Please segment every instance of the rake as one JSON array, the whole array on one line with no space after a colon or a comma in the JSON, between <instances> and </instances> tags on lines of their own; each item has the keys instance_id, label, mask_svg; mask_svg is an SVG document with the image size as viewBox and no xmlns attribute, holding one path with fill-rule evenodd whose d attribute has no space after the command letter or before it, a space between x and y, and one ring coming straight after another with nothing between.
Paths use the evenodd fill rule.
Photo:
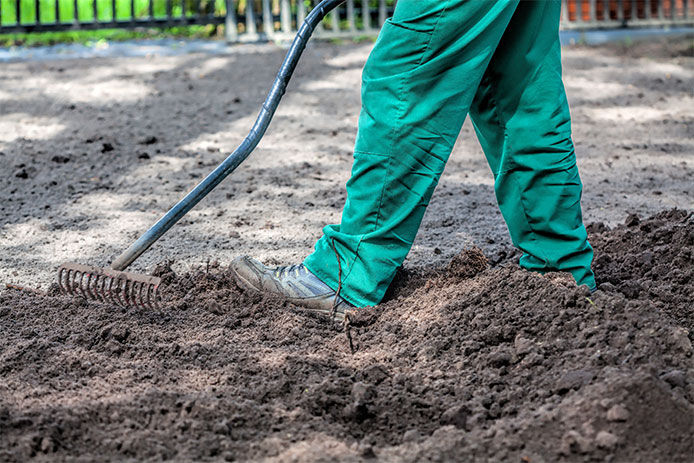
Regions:
<instances>
[{"instance_id":1,"label":"rake","mask_svg":"<svg viewBox=\"0 0 694 463\"><path fill-rule=\"evenodd\" d=\"M107 268L96 267L73 263L65 263L60 266L58 272L58 285L64 293L126 307L137 306L149 308L156 308L161 300L160 289L161 279L155 276L142 275L125 271L139 256L147 250L176 223L246 159L257 145L268 127L303 51L316 27L327 14L346 0L323 0L308 14L298 31L288 51L256 120L249 133L239 146L214 170L142 235Z\"/></svg>"}]
</instances>

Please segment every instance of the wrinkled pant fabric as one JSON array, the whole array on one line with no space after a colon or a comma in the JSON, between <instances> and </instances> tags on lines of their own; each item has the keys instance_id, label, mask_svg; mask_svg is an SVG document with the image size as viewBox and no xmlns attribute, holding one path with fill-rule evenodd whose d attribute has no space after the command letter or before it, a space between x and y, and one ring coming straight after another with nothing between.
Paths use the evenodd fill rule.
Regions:
<instances>
[{"instance_id":1,"label":"wrinkled pant fabric","mask_svg":"<svg viewBox=\"0 0 694 463\"><path fill-rule=\"evenodd\" d=\"M561 77L559 31L560 1L531 1L399 0L392 18L385 23L362 72L362 103L351 177L347 184L347 198L340 224L326 226L314 252L303 262L318 277L354 306L365 306L378 304L412 245L427 206L468 113L495 178L495 195L513 242L523 252L519 265L538 272L563 271L572 273L578 284L596 287L591 265L593 252L587 240L580 204L582 188L571 137L570 114Z\"/></svg>"}]
</instances>

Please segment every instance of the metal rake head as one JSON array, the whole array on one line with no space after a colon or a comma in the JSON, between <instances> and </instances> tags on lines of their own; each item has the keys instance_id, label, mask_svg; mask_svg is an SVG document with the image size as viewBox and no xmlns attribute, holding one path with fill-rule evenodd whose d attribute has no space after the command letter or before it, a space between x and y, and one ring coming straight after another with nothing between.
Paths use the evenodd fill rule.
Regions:
<instances>
[{"instance_id":1,"label":"metal rake head","mask_svg":"<svg viewBox=\"0 0 694 463\"><path fill-rule=\"evenodd\" d=\"M105 303L110 303L124 307L134 307L157 308L160 300L159 287L162 280L158 277L141 275L128 272L118 271L112 269L89 266L73 263L64 263L58 268L58 283L62 292L72 295L79 296Z\"/></svg>"}]
</instances>

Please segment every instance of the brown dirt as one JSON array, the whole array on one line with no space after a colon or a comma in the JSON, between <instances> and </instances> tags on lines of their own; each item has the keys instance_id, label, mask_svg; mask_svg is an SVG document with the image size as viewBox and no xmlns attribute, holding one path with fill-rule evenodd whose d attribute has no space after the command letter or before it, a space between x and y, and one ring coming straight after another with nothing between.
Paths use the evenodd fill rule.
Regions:
<instances>
[{"instance_id":1,"label":"brown dirt","mask_svg":"<svg viewBox=\"0 0 694 463\"><path fill-rule=\"evenodd\" d=\"M694 453L694 363L691 339L694 326L690 295L694 294L694 213L674 209L640 221L635 215L613 230L600 223L590 226L600 290L591 295L564 274L539 275L521 270L508 260L490 267L479 250L465 251L437 271L402 271L384 304L351 314L356 353L351 353L343 332L284 303L241 291L218 263L176 276L165 263L155 272L165 278L169 305L160 311L125 310L57 295L37 295L10 290L0 292L0 430L0 461L134 459L324 461L328 459L359 461L375 457L387 461L555 461L686 462Z\"/></svg>"},{"instance_id":2,"label":"brown dirt","mask_svg":"<svg viewBox=\"0 0 694 463\"><path fill-rule=\"evenodd\" d=\"M694 429L694 368L692 356L693 208L694 62L691 39L563 49L564 79L572 111L574 140L584 186L584 215L590 226L600 290L590 297L563 275L540 276L519 270L494 198L492 177L470 124L466 122L406 264L381 306L351 314L352 355L344 332L283 303L240 291L219 263L248 253L270 264L296 263L309 252L323 225L340 219L359 110L359 75L372 44L310 44L270 129L253 156L135 264L133 270L155 270L167 282L169 306L159 311L125 310L63 297L2 290L0 296L0 461L188 460L359 461L375 457L385 461L691 461ZM216 57L203 54L12 63L0 67L0 161L7 167L0 185L0 282L45 288L55 281L55 267L65 260L104 266L218 163L246 135L285 51L273 46L242 45Z\"/></svg>"}]
</instances>

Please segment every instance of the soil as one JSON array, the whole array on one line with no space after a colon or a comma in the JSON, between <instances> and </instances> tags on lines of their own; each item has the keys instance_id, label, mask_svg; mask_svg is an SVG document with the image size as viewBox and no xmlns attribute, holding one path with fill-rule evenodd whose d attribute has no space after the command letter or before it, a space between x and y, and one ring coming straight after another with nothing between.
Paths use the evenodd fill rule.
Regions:
<instances>
[{"instance_id":1,"label":"soil","mask_svg":"<svg viewBox=\"0 0 694 463\"><path fill-rule=\"evenodd\" d=\"M241 290L223 267L215 264L178 276L164 263L154 272L163 277L169 305L159 311L127 310L58 295L53 289L48 296L6 289L0 296L1 351L0 458L5 461L69 459L78 456L85 459L314 460L452 461L690 461L694 451L694 363L692 344L694 325L691 297L694 292L694 213L673 209L642 221L633 216L612 231L603 224L590 225L600 289L592 295L565 274L540 275L524 271L509 261L490 267L479 249L466 250L437 271L402 271L386 301L375 308L358 309L349 314L353 353L344 331L285 303Z\"/></svg>"},{"instance_id":2,"label":"soil","mask_svg":"<svg viewBox=\"0 0 694 463\"><path fill-rule=\"evenodd\" d=\"M406 264L381 305L350 313L348 327L334 326L283 302L240 290L225 269L232 256L249 253L270 264L297 262L309 251L323 224L340 219L359 105L359 74L371 45L311 45L265 139L252 158L138 261L134 269L162 276L167 304L159 310L124 309L60 295L51 284L61 260L105 266L238 143L246 133L284 52L272 46L240 46L225 56L194 55L6 64L0 71L0 161L7 167L0 189L0 280L39 290L0 290L0 461L112 460L425 461L553 461L688 462L694 453L694 311L694 224L691 180L694 167L694 65L689 42L660 44L564 49L565 81L572 108L574 137L585 189L584 212L593 246L599 290L591 295L564 274L539 275L519 269L494 199L491 175L469 124L465 126Z\"/></svg>"}]
</instances>

